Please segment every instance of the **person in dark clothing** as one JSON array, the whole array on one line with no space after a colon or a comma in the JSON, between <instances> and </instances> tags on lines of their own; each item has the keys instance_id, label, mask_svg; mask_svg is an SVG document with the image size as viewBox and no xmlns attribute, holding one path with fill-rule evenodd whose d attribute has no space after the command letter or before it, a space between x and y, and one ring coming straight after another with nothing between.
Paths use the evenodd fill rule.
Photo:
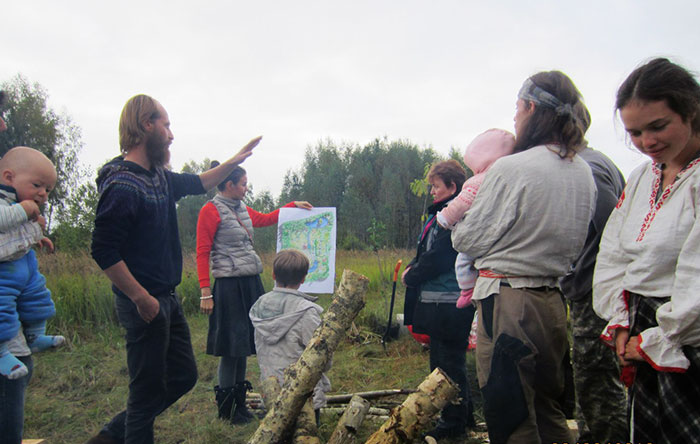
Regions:
<instances>
[{"instance_id":1,"label":"person in dark clothing","mask_svg":"<svg viewBox=\"0 0 700 444\"><path fill-rule=\"evenodd\" d=\"M589 147L584 139L585 147L578 154L590 165L597 190L594 215L590 222L584 248L568 274L559 282L569 305L573 341L572 348L572 359L577 408L576 415L579 435L577 442L625 442L628 434L625 417L626 401L625 389L620 379L620 370L614 350L606 346L600 339L600 334L607 322L597 316L592 307L592 289L593 273L604 227L624 188L625 182L622 174L614 163L602 153ZM582 102L577 110L585 130L590 126L590 113Z\"/></svg>"},{"instance_id":2,"label":"person in dark clothing","mask_svg":"<svg viewBox=\"0 0 700 444\"><path fill-rule=\"evenodd\" d=\"M440 367L459 387L459 403L445 406L435 428L426 434L438 439L465 435L466 429L474 427L473 409L466 369L466 355L469 334L475 310L473 304L459 310L455 304L461 293L455 275L455 261L457 253L452 246L450 232L438 225L435 214L442 209L457 195L466 179L466 172L455 160L434 163L428 175L434 202L428 209L428 219L422 230L419 239L416 257L409 264L401 277L406 288L405 323L413 325L413 332L430 335L430 370Z\"/></svg>"},{"instance_id":3,"label":"person in dark clothing","mask_svg":"<svg viewBox=\"0 0 700 444\"><path fill-rule=\"evenodd\" d=\"M127 365L130 378L127 408L114 417L89 443L154 443L153 424L156 417L195 385L197 374L188 325L174 290L181 280L182 260L178 231L175 202L186 195L204 193L218 184L239 164L248 157L261 138L253 139L228 161L199 175L174 173L163 167L170 159L169 146L173 139L168 114L159 102L146 95L136 95L127 102L122 112L119 125L121 156L110 161L100 170L97 181L100 198L98 203L92 241L92 256L112 282L119 321L126 330Z\"/></svg>"}]
</instances>

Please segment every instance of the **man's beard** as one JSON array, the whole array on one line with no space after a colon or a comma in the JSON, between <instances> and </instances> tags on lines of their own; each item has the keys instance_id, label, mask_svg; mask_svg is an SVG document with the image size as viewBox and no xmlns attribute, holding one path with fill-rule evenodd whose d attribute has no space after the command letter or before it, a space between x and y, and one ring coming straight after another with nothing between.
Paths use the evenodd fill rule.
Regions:
<instances>
[{"instance_id":1,"label":"man's beard","mask_svg":"<svg viewBox=\"0 0 700 444\"><path fill-rule=\"evenodd\" d=\"M153 167L161 167L169 162L170 153L168 149L169 144L168 144L167 140L160 138L157 134L149 134L146 141L146 154L149 161Z\"/></svg>"}]
</instances>

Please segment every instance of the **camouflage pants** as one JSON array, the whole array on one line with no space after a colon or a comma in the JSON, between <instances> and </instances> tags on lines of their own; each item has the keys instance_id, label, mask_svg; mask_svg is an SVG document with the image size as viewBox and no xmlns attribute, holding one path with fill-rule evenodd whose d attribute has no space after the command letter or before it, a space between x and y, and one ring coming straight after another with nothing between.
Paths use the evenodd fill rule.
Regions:
<instances>
[{"instance_id":1,"label":"camouflage pants","mask_svg":"<svg viewBox=\"0 0 700 444\"><path fill-rule=\"evenodd\" d=\"M602 343L599 337L607 322L598 317L592 309L591 292L580 301L569 301L572 326L573 344L572 359L577 402L576 414L579 431L578 442L601 443L628 442L629 432L626 420L627 403L625 389L619 378L620 373L618 361L613 350Z\"/></svg>"}]
</instances>

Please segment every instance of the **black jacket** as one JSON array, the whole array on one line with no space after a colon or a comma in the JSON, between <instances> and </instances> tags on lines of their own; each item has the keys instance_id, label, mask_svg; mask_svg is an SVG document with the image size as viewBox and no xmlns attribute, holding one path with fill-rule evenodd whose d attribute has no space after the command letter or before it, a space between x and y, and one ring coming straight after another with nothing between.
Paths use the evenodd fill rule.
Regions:
<instances>
[{"instance_id":1,"label":"black jacket","mask_svg":"<svg viewBox=\"0 0 700 444\"><path fill-rule=\"evenodd\" d=\"M451 272L452 278L457 292L459 291L454 274L455 259L458 253L452 246L451 239L451 232L437 225L435 215L449 203L458 193L443 201L435 203L430 206L427 213L428 221L421 231L417 248L417 255L408 265L409 269L404 278L407 286L405 295L404 314L404 324L413 326L414 333L429 334L433 339L438 337L466 348L474 310L472 305L459 310L454 302L446 303L431 303L419 302L419 297L422 285L431 281L443 278Z\"/></svg>"}]
</instances>

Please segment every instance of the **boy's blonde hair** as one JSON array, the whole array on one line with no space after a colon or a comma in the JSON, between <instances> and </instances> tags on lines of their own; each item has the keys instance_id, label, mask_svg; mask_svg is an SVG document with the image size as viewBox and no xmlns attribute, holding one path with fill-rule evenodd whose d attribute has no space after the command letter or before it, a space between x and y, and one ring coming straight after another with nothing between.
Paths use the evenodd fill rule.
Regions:
<instances>
[{"instance_id":1,"label":"boy's blonde hair","mask_svg":"<svg viewBox=\"0 0 700 444\"><path fill-rule=\"evenodd\" d=\"M309 260L305 254L298 250L292 249L287 249L279 251L273 261L273 272L275 276L276 286L285 287L295 286L301 284L308 272L309 266Z\"/></svg>"}]
</instances>

